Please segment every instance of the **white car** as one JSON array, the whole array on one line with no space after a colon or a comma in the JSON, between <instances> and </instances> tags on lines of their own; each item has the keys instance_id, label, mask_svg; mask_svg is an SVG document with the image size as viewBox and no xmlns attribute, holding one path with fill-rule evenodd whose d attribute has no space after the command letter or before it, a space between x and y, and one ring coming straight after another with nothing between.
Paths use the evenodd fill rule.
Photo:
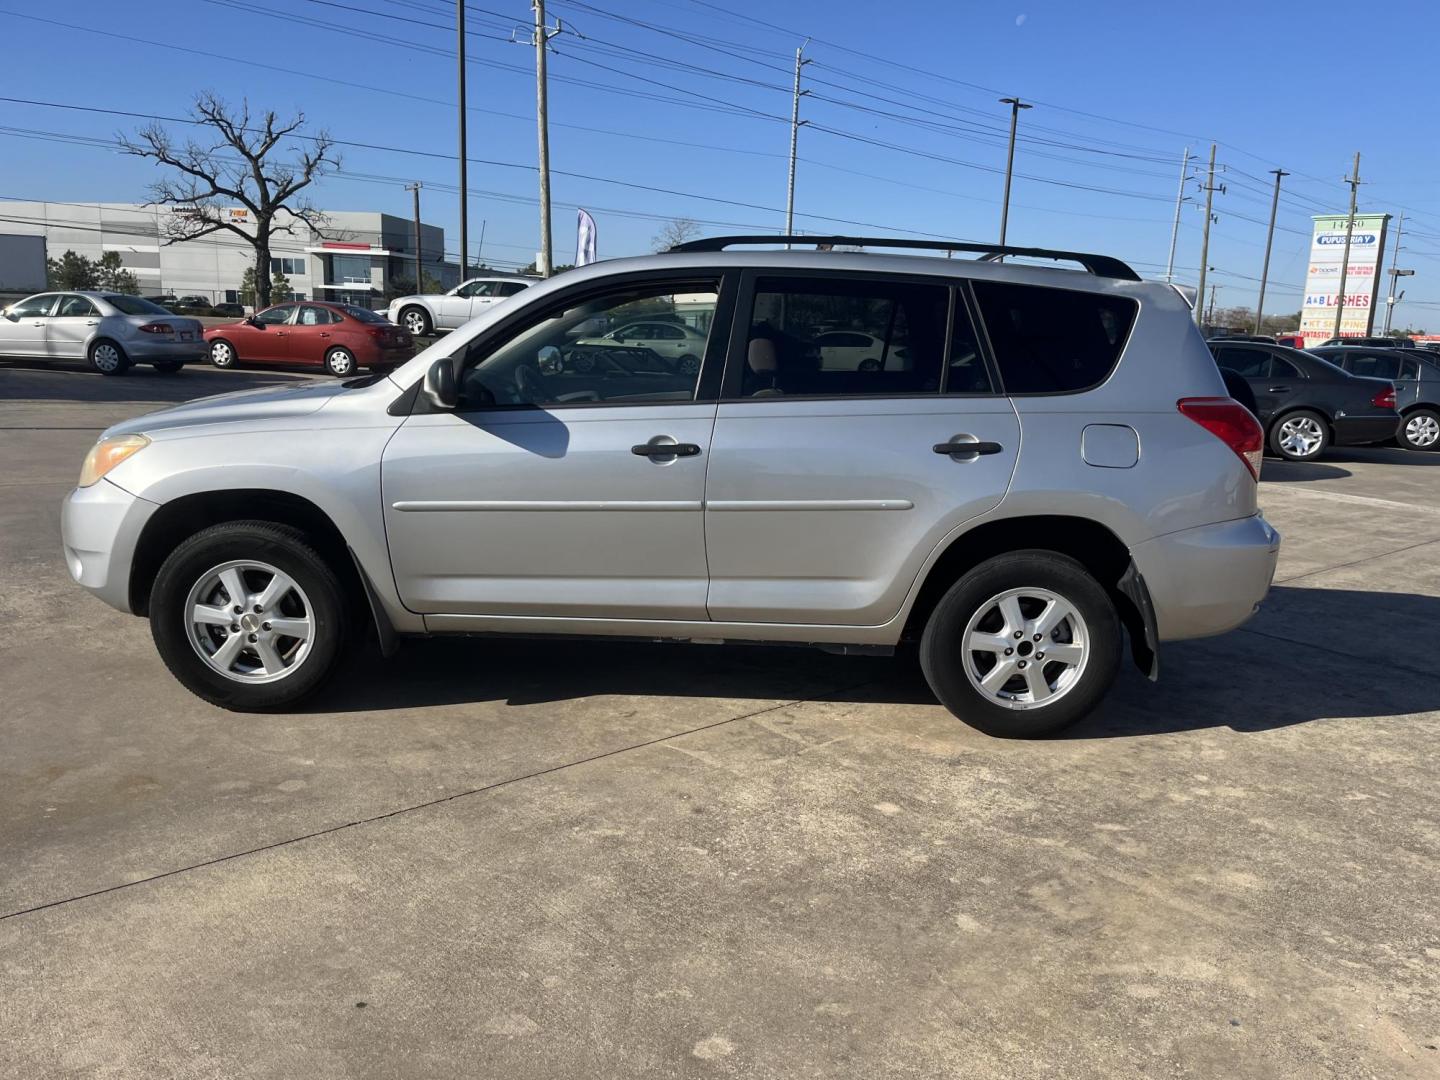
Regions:
<instances>
[{"instance_id":1,"label":"white car","mask_svg":"<svg viewBox=\"0 0 1440 1080\"><path fill-rule=\"evenodd\" d=\"M663 359L674 363L675 370L686 375L693 374L699 370L699 358L703 353L707 336L687 325L663 320L641 320L625 324L598 338L582 338L575 344L592 346L616 344L651 350Z\"/></svg>"},{"instance_id":2,"label":"white car","mask_svg":"<svg viewBox=\"0 0 1440 1080\"><path fill-rule=\"evenodd\" d=\"M863 332L844 330L837 330L819 334L814 340L814 345L819 349L822 370L859 371L910 370L909 353L905 347L891 348L887 356L885 340Z\"/></svg>"},{"instance_id":3,"label":"white car","mask_svg":"<svg viewBox=\"0 0 1440 1080\"><path fill-rule=\"evenodd\" d=\"M405 328L414 336L423 336L436 332L456 329L488 308L542 280L538 278L506 276L489 276L468 279L443 295L411 295L398 298L391 302L385 313L391 321Z\"/></svg>"}]
</instances>

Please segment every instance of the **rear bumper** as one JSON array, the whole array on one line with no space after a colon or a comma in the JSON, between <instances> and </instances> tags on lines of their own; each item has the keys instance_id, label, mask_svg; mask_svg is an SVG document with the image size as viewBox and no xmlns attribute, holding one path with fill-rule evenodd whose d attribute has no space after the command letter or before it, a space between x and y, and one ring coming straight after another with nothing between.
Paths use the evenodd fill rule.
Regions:
<instances>
[{"instance_id":1,"label":"rear bumper","mask_svg":"<svg viewBox=\"0 0 1440 1080\"><path fill-rule=\"evenodd\" d=\"M1131 554L1149 590L1154 608L1159 639L1163 641L1211 636L1228 631L1248 620L1268 591L1278 558L1280 536L1259 512L1249 518L1203 526L1158 537L1137 546Z\"/></svg>"},{"instance_id":2,"label":"rear bumper","mask_svg":"<svg viewBox=\"0 0 1440 1080\"><path fill-rule=\"evenodd\" d=\"M123 346L127 356L132 362L143 363L175 361L188 362L199 362L207 357L208 343L198 335L194 340L187 342L176 341L172 342L138 340L146 335L137 335L137 337L126 341Z\"/></svg>"},{"instance_id":3,"label":"rear bumper","mask_svg":"<svg viewBox=\"0 0 1440 1080\"><path fill-rule=\"evenodd\" d=\"M62 504L62 541L66 564L73 580L113 607L131 614L129 591L130 572L136 545L146 522L159 505L130 494L107 480L102 480L89 487L73 489Z\"/></svg>"},{"instance_id":4,"label":"rear bumper","mask_svg":"<svg viewBox=\"0 0 1440 1080\"><path fill-rule=\"evenodd\" d=\"M1332 423L1335 445L1358 445L1386 441L1396 436L1399 423L1398 413L1374 416L1352 416L1335 419Z\"/></svg>"}]
</instances>

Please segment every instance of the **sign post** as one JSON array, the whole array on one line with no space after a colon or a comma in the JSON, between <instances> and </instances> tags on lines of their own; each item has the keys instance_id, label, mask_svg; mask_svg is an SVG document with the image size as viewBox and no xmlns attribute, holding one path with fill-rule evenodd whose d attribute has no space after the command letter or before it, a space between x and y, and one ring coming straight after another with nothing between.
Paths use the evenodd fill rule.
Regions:
<instances>
[{"instance_id":1,"label":"sign post","mask_svg":"<svg viewBox=\"0 0 1440 1080\"><path fill-rule=\"evenodd\" d=\"M1345 261L1349 214L1316 215L1299 333L1308 348L1334 336L1334 326L1343 270L1345 293L1339 334L1343 337L1363 337L1372 334L1389 214L1365 214L1355 216L1353 232L1349 237L1348 266Z\"/></svg>"}]
</instances>

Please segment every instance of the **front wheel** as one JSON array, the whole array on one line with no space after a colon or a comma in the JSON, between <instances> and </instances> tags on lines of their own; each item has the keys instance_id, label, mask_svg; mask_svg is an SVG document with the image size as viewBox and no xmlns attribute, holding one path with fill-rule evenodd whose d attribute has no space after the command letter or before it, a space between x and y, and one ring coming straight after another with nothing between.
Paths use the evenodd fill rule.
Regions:
<instances>
[{"instance_id":1,"label":"front wheel","mask_svg":"<svg viewBox=\"0 0 1440 1080\"><path fill-rule=\"evenodd\" d=\"M1409 413L1402 419L1399 432L1401 444L1408 449L1418 451L1434 451L1440 448L1440 413L1428 408L1422 408Z\"/></svg>"},{"instance_id":2,"label":"front wheel","mask_svg":"<svg viewBox=\"0 0 1440 1080\"><path fill-rule=\"evenodd\" d=\"M994 557L970 570L942 597L929 618L920 645L921 667L935 695L955 716L983 732L998 737L1033 737L1056 731L1088 715L1102 700L1117 676L1122 639L1119 618L1106 591L1077 561L1057 553L1032 549Z\"/></svg>"},{"instance_id":3,"label":"front wheel","mask_svg":"<svg viewBox=\"0 0 1440 1080\"><path fill-rule=\"evenodd\" d=\"M1310 410L1300 410L1286 415L1271 428L1270 444L1273 451L1284 459L1292 461L1310 461L1319 457L1329 445L1330 435L1328 426L1322 416Z\"/></svg>"},{"instance_id":4,"label":"front wheel","mask_svg":"<svg viewBox=\"0 0 1440 1080\"><path fill-rule=\"evenodd\" d=\"M104 339L93 342L88 351L88 360L93 369L106 376L123 375L128 371L130 363L123 350L117 343Z\"/></svg>"},{"instance_id":5,"label":"front wheel","mask_svg":"<svg viewBox=\"0 0 1440 1080\"><path fill-rule=\"evenodd\" d=\"M354 356L346 349L338 347L329 351L325 357L324 364L327 372L336 377L346 377L354 374L357 366Z\"/></svg>"},{"instance_id":6,"label":"front wheel","mask_svg":"<svg viewBox=\"0 0 1440 1080\"><path fill-rule=\"evenodd\" d=\"M167 667L183 686L210 703L239 712L290 707L319 689L330 677L344 651L348 622L347 596L340 579L297 528L261 521L238 521L210 527L192 536L173 551L161 567L149 596L152 636Z\"/></svg>"}]
</instances>

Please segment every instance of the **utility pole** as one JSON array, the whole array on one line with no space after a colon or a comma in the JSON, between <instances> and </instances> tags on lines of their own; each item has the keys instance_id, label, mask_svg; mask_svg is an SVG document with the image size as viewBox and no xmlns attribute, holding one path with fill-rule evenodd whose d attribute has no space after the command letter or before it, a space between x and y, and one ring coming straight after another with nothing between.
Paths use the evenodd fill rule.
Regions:
<instances>
[{"instance_id":1,"label":"utility pole","mask_svg":"<svg viewBox=\"0 0 1440 1080\"><path fill-rule=\"evenodd\" d=\"M1195 317L1197 324L1203 324L1203 305L1208 265L1208 251L1210 232L1213 216L1213 195L1217 189L1214 180L1216 149L1216 144L1212 143L1205 189L1206 193L1205 214L1200 268L1195 310ZM1218 190L1224 191L1223 184Z\"/></svg>"},{"instance_id":2,"label":"utility pole","mask_svg":"<svg viewBox=\"0 0 1440 1080\"><path fill-rule=\"evenodd\" d=\"M1261 278L1257 303L1256 320L1254 333L1260 335L1263 318L1263 308L1277 214L1281 180L1285 176L1290 174L1278 168L1271 171L1275 178L1275 184Z\"/></svg>"},{"instance_id":3,"label":"utility pole","mask_svg":"<svg viewBox=\"0 0 1440 1080\"><path fill-rule=\"evenodd\" d=\"M424 292L423 279L420 198L421 182L417 181L406 185L406 190L413 193L413 220L415 255L415 271L416 275L415 292L419 294Z\"/></svg>"},{"instance_id":4,"label":"utility pole","mask_svg":"<svg viewBox=\"0 0 1440 1080\"><path fill-rule=\"evenodd\" d=\"M1000 227L999 245L1003 248L1006 244L1009 204L1012 179L1014 154L1019 110L1030 109L1032 105L1024 103L1017 97L1006 97L998 100L1011 106L1011 118Z\"/></svg>"},{"instance_id":5,"label":"utility pole","mask_svg":"<svg viewBox=\"0 0 1440 1080\"><path fill-rule=\"evenodd\" d=\"M803 52L810 39L808 38L796 51L792 105L792 114L787 193L786 226L785 231L786 235L794 235L793 221L797 155L798 129L803 123L799 118L800 97L809 92L801 90L801 75L803 66L811 61L803 59ZM792 246L787 243L787 250Z\"/></svg>"},{"instance_id":6,"label":"utility pole","mask_svg":"<svg viewBox=\"0 0 1440 1080\"><path fill-rule=\"evenodd\" d=\"M1403 225L1404 215L1403 210L1399 215L1397 221L1390 273L1390 285L1387 295L1384 331L1387 336L1391 332L1393 309L1398 300L1396 293L1399 278L1402 274L1398 267L1398 256Z\"/></svg>"},{"instance_id":7,"label":"utility pole","mask_svg":"<svg viewBox=\"0 0 1440 1080\"><path fill-rule=\"evenodd\" d=\"M1174 219L1165 279L1167 283L1173 282L1173 270L1183 203L1185 199L1185 185L1188 179L1188 163L1190 156L1188 145L1184 150L1182 158L1182 165L1175 209Z\"/></svg>"},{"instance_id":8,"label":"utility pole","mask_svg":"<svg viewBox=\"0 0 1440 1080\"><path fill-rule=\"evenodd\" d=\"M457 0L458 109L459 119L458 141L459 167L459 214L460 244L459 277L462 282L467 276L468 230L467 212L468 204L467 149L466 37L465 20L465 0Z\"/></svg>"},{"instance_id":9,"label":"utility pole","mask_svg":"<svg viewBox=\"0 0 1440 1080\"><path fill-rule=\"evenodd\" d=\"M540 214L540 256L537 271L542 278L548 278L552 272L553 260L548 127L547 51L549 39L562 32L562 25L558 19L553 30L546 27L545 0L532 0L534 15L533 43L536 50L536 68L537 120Z\"/></svg>"},{"instance_id":10,"label":"utility pole","mask_svg":"<svg viewBox=\"0 0 1440 1080\"><path fill-rule=\"evenodd\" d=\"M1342 262L1333 333L1333 337L1340 337L1345 299L1345 290L1347 282L1349 261L1358 194L1360 153L1356 151L1352 175L1343 181L1351 186L1351 197Z\"/></svg>"},{"instance_id":11,"label":"utility pole","mask_svg":"<svg viewBox=\"0 0 1440 1080\"><path fill-rule=\"evenodd\" d=\"M1210 299L1206 321L1213 325L1214 313L1216 301L1216 296L1219 286L1217 283L1210 286Z\"/></svg>"},{"instance_id":12,"label":"utility pole","mask_svg":"<svg viewBox=\"0 0 1440 1080\"><path fill-rule=\"evenodd\" d=\"M482 219L479 241L477 245L476 262L477 267L483 266L483 245L488 219Z\"/></svg>"}]
</instances>

